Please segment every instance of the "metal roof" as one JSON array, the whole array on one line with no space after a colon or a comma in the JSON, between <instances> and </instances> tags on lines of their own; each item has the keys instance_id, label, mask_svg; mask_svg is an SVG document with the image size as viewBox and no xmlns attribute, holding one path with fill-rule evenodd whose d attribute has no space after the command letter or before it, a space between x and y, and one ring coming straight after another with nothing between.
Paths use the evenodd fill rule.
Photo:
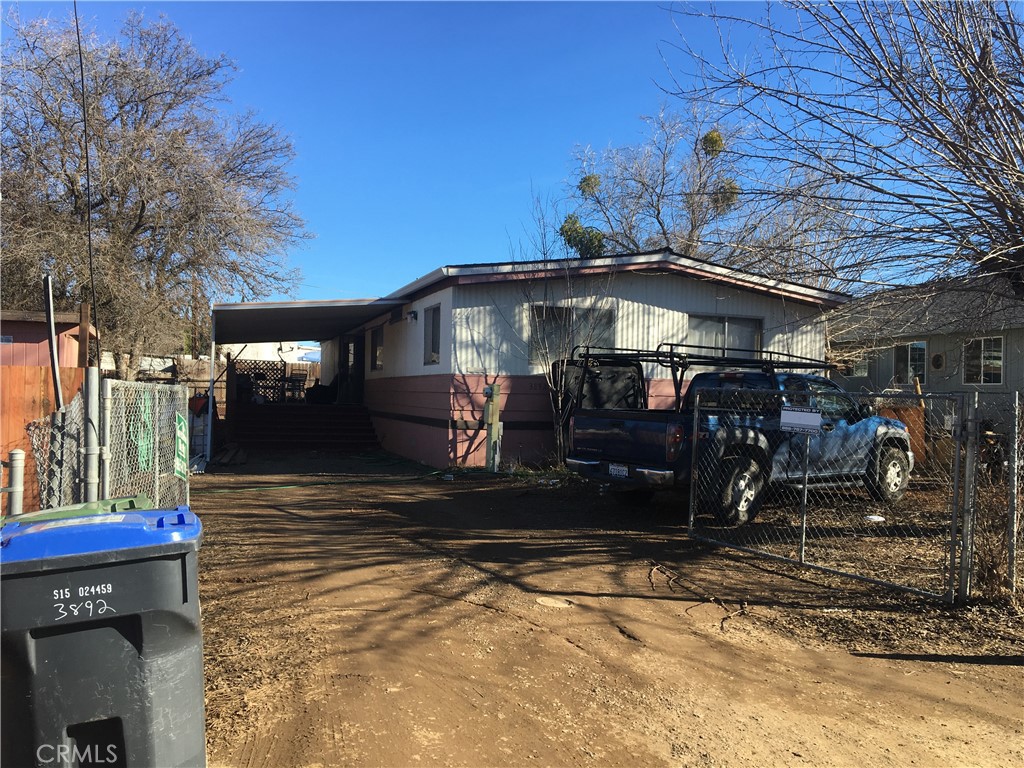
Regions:
<instances>
[{"instance_id":1,"label":"metal roof","mask_svg":"<svg viewBox=\"0 0 1024 768\"><path fill-rule=\"evenodd\" d=\"M530 279L545 275L564 275L571 272L585 273L614 272L649 269L661 269L690 277L732 285L740 289L778 296L810 304L836 307L849 299L848 294L832 291L717 264L703 259L683 256L669 249L659 249L650 251L597 257L592 259L554 259L543 261L522 261L453 265L443 266L400 288L385 298L406 300L442 281L449 280L462 284L484 281Z\"/></svg>"},{"instance_id":2,"label":"metal roof","mask_svg":"<svg viewBox=\"0 0 1024 768\"><path fill-rule=\"evenodd\" d=\"M742 289L825 307L837 306L848 299L848 295L751 273L676 254L667 248L648 252L601 257L587 260L561 260L452 265L440 267L381 299L373 299L221 304L213 305L215 343L252 343L268 341L323 341L358 330L364 324L446 284L468 284L483 282L535 279L542 276L645 270L663 270L698 279L727 284Z\"/></svg>"},{"instance_id":3,"label":"metal roof","mask_svg":"<svg viewBox=\"0 0 1024 768\"><path fill-rule=\"evenodd\" d=\"M404 301L397 299L357 299L351 300L307 301L260 303L225 303L212 305L215 343L252 343L274 341L324 341L349 332L378 316L402 305Z\"/></svg>"}]
</instances>

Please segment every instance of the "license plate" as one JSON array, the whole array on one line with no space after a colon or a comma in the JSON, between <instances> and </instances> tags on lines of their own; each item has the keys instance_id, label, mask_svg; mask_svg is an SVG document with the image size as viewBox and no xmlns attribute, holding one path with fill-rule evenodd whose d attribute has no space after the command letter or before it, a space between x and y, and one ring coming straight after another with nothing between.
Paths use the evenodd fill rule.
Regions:
<instances>
[{"instance_id":1,"label":"license plate","mask_svg":"<svg viewBox=\"0 0 1024 768\"><path fill-rule=\"evenodd\" d=\"M608 469L608 473L611 477L628 478L629 474L627 466L619 464L609 464Z\"/></svg>"}]
</instances>

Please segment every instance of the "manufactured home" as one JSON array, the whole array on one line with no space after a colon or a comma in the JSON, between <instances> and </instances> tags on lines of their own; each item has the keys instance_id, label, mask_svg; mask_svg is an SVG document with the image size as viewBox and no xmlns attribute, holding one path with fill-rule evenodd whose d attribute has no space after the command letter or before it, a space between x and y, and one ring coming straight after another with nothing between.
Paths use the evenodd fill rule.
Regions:
<instances>
[{"instance_id":1,"label":"manufactured home","mask_svg":"<svg viewBox=\"0 0 1024 768\"><path fill-rule=\"evenodd\" d=\"M824 313L847 299L841 294L744 272L662 250L594 259L457 265L442 267L379 299L273 304L219 304L214 306L214 343L307 339L321 342L321 378L307 393L305 405L363 408L377 441L386 450L437 467L483 465L485 455L484 388L500 384L503 461L536 464L550 457L553 447L553 419L545 369L577 344L626 348L653 348L663 342L773 350L821 359L826 349ZM672 389L665 370L649 370L652 407L668 406ZM285 399L281 406L294 408L303 404ZM259 418L246 406L246 418Z\"/></svg>"}]
</instances>

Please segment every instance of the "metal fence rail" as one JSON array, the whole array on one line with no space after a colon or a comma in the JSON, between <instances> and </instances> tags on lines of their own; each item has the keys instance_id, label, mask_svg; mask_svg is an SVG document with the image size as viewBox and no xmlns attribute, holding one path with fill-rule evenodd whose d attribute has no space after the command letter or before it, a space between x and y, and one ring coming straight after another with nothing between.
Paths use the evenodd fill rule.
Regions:
<instances>
[{"instance_id":1,"label":"metal fence rail","mask_svg":"<svg viewBox=\"0 0 1024 768\"><path fill-rule=\"evenodd\" d=\"M177 415L186 416L188 391L184 386L104 380L99 415L94 421L100 425L99 447L100 458L99 499L145 495L155 507L167 508L189 503L189 486L187 474L175 473ZM87 502L86 477L86 401L79 392L68 406L48 418L31 423L28 429L36 462L42 509Z\"/></svg>"},{"instance_id":2,"label":"metal fence rail","mask_svg":"<svg viewBox=\"0 0 1024 768\"><path fill-rule=\"evenodd\" d=\"M963 457L964 413L962 398L912 395L855 396L839 392L740 392L709 391L697 393L694 429L700 437L693 444L690 534L698 538L948 600L957 596L963 500L969 496ZM803 432L788 431L783 419L784 406L788 417L805 408L814 424ZM739 526L726 510L748 503L754 518ZM897 419L908 427L901 443L898 430L878 417ZM906 452L907 438L914 456L912 473Z\"/></svg>"}]
</instances>

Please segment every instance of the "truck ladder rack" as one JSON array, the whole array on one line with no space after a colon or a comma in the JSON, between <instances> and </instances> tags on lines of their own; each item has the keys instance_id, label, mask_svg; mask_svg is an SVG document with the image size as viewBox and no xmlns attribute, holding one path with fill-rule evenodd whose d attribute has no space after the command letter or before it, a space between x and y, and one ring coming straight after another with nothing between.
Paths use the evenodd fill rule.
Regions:
<instances>
[{"instance_id":1,"label":"truck ladder rack","mask_svg":"<svg viewBox=\"0 0 1024 768\"><path fill-rule=\"evenodd\" d=\"M830 370L836 367L822 360L777 351L667 343L661 343L655 350L586 346L574 348L570 359L582 360L584 368L596 365L629 362L653 363L670 369L674 388L677 410L681 408L683 376L688 369L693 366L762 371L769 375L779 370Z\"/></svg>"}]
</instances>

